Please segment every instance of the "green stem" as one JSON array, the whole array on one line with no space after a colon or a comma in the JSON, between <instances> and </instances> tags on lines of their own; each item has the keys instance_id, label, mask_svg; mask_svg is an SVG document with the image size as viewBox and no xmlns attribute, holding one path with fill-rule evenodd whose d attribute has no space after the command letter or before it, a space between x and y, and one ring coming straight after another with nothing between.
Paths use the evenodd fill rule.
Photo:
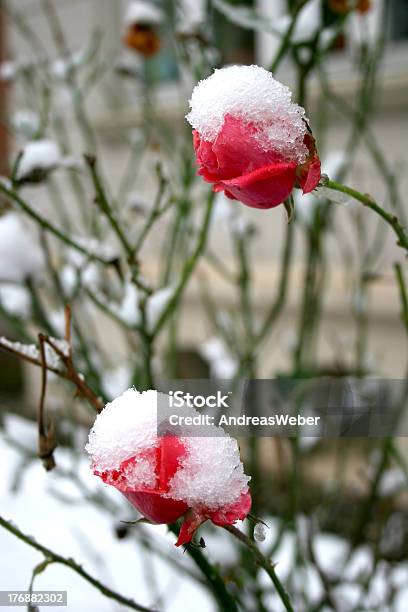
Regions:
<instances>
[{"instance_id":1,"label":"green stem","mask_svg":"<svg viewBox=\"0 0 408 612\"><path fill-rule=\"evenodd\" d=\"M402 310L401 317L404 324L408 332L408 294L406 285L401 265L400 263L395 263L394 267L399 288L400 292L401 304Z\"/></svg>"},{"instance_id":2,"label":"green stem","mask_svg":"<svg viewBox=\"0 0 408 612\"><path fill-rule=\"evenodd\" d=\"M396 216L389 213L384 209L368 194L363 194L356 190L329 179L323 185L328 188L350 196L375 212L385 220L392 228L398 238L397 244L408 251L408 237L403 227Z\"/></svg>"},{"instance_id":3,"label":"green stem","mask_svg":"<svg viewBox=\"0 0 408 612\"><path fill-rule=\"evenodd\" d=\"M225 582L216 569L206 558L200 549L190 544L186 546L186 552L193 560L197 566L207 579L208 587L212 592L220 605L220 610L227 612L238 612L238 607L234 597L230 594L226 588ZM169 530L178 537L179 528L176 525L170 525Z\"/></svg>"},{"instance_id":4,"label":"green stem","mask_svg":"<svg viewBox=\"0 0 408 612\"><path fill-rule=\"evenodd\" d=\"M132 281L136 287L146 294L150 294L151 290L139 277L139 271L138 266L135 260L135 250L132 246L116 217L106 195L106 192L97 169L96 157L89 155L85 155L84 158L89 167L96 194L96 201L104 215L106 216L112 228L123 248L126 254L128 263L130 268Z\"/></svg>"},{"instance_id":5,"label":"green stem","mask_svg":"<svg viewBox=\"0 0 408 612\"><path fill-rule=\"evenodd\" d=\"M250 550L257 564L263 568L271 579L287 612L294 612L289 596L282 584L275 571L274 566L259 550L255 543L236 527L232 525L223 527L229 532Z\"/></svg>"},{"instance_id":6,"label":"green stem","mask_svg":"<svg viewBox=\"0 0 408 612\"><path fill-rule=\"evenodd\" d=\"M92 180L96 194L96 201L101 210L108 220L113 230L117 236L127 255L130 263L133 259L134 255L134 251L124 232L121 227L114 214L111 206L106 196L105 188L103 186L97 168L96 157L89 155L85 155L85 160L90 170Z\"/></svg>"},{"instance_id":7,"label":"green stem","mask_svg":"<svg viewBox=\"0 0 408 612\"><path fill-rule=\"evenodd\" d=\"M143 606L137 603L133 600L125 597L109 588L87 572L71 558L65 558L42 545L37 542L31 537L23 533L13 524L0 516L0 525L23 542L42 553L47 560L64 565L68 567L78 574L97 589L105 596L118 602L132 609L144 612L151 612L151 609Z\"/></svg>"}]
</instances>

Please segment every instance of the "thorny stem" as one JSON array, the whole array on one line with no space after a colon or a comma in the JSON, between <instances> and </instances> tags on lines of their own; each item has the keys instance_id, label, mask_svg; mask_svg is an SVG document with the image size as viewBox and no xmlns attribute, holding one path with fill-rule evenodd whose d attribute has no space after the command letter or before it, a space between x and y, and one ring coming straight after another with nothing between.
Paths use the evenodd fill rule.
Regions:
<instances>
[{"instance_id":1,"label":"thorny stem","mask_svg":"<svg viewBox=\"0 0 408 612\"><path fill-rule=\"evenodd\" d=\"M190 544L186 546L186 552L194 561L197 566L207 579L209 587L217 600L222 611L229 612L238 612L238 606L233 596L228 591L224 581L216 569L206 558L200 549L195 547ZM177 536L179 530L176 525L170 525L169 530Z\"/></svg>"},{"instance_id":2,"label":"thorny stem","mask_svg":"<svg viewBox=\"0 0 408 612\"><path fill-rule=\"evenodd\" d=\"M408 237L403 227L399 222L398 217L388 212L383 208L368 194L363 194L356 190L329 179L323 185L328 188L350 196L375 212L385 220L392 228L398 238L397 244L403 248L408 252Z\"/></svg>"},{"instance_id":3,"label":"thorny stem","mask_svg":"<svg viewBox=\"0 0 408 612\"><path fill-rule=\"evenodd\" d=\"M229 532L250 550L257 564L264 569L271 579L287 612L294 612L289 596L278 577L275 571L273 563L262 554L254 542L236 527L232 525L230 525L223 528Z\"/></svg>"},{"instance_id":4,"label":"thorny stem","mask_svg":"<svg viewBox=\"0 0 408 612\"><path fill-rule=\"evenodd\" d=\"M137 603L132 599L126 597L114 591L92 576L71 558L66 558L53 551L39 543L31 537L23 533L16 525L5 519L0 514L0 526L4 528L23 542L42 553L46 559L70 568L85 580L91 584L105 596L118 602L119 603L132 609L144 612L152 612L152 609L141 605Z\"/></svg>"}]
</instances>

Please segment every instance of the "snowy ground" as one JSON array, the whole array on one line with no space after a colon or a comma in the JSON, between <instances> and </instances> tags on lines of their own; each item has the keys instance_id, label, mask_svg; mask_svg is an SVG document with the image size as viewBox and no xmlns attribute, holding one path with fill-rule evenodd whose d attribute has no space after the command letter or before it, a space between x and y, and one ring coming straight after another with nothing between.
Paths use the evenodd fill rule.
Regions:
<instances>
[{"instance_id":1,"label":"snowy ground","mask_svg":"<svg viewBox=\"0 0 408 612\"><path fill-rule=\"evenodd\" d=\"M120 541L116 536L115 527L122 520L135 520L135 513L117 491L109 489L90 473L88 461L85 457L78 460L72 453L59 448L56 453L57 469L47 475L38 459L24 464L21 453L9 442L12 438L32 451L36 449L36 433L33 424L14 416L5 416L6 434L0 434L0 513L4 518L11 519L23 532L34 536L37 541L63 556L72 557L90 573L112 588L144 605L171 612L193 609L197 612L215 612L216 608L210 595L189 573L196 571L189 557L174 546L174 538L165 527L142 525L131 528L133 535ZM391 567L381 563L375 572L372 586L366 594L357 578L372 574L372 555L366 547L360 547L344 570L345 581L334 591L339 612L351 612L363 597L366 610L406 612L408 608L408 562ZM52 565L36 578L35 589L68 591L68 611L109 612L126 609L106 598L71 570L60 565ZM42 559L42 555L0 528L0 590L26 590L30 582L32 570ZM285 533L280 545L273 556L280 579L292 581L290 590L306 591L310 601L317 602L322 592L321 581L315 569L310 566L291 574L296 550L296 541L293 533ZM332 574L338 571L347 552L347 544L342 538L320 533L315 539L315 554L322 568ZM222 564L238 562L237 548L228 534L219 529L206 529L204 533L207 547L205 553L211 561ZM266 590L265 604L270 612L281 612L282 607L265 574L260 573L260 579ZM276 537L279 525L272 519L267 519L266 540L258 545L266 551ZM381 604L383 594L392 583L398 593L393 609ZM104 493L101 506L86 498L86 491L91 495ZM158 555L147 551L140 542L141 536L157 550ZM77 484L65 474L71 471L77 476ZM51 612L62 608L46 607ZM297 607L300 612L307 611Z\"/></svg>"}]
</instances>

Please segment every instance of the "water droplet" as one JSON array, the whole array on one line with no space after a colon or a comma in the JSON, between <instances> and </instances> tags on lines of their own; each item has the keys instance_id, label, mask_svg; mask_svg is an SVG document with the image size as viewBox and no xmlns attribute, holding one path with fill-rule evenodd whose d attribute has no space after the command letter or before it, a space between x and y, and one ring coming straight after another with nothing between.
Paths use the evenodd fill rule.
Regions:
<instances>
[{"instance_id":1,"label":"water droplet","mask_svg":"<svg viewBox=\"0 0 408 612\"><path fill-rule=\"evenodd\" d=\"M265 540L266 536L266 531L265 526L261 523L257 523L254 529L254 539L257 541L261 542Z\"/></svg>"}]
</instances>

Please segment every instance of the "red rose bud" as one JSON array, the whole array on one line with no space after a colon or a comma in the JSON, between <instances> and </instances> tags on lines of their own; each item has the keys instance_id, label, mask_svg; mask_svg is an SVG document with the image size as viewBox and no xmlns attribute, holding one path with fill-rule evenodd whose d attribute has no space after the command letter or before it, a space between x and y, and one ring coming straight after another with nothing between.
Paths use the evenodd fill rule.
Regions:
<instances>
[{"instance_id":1,"label":"red rose bud","mask_svg":"<svg viewBox=\"0 0 408 612\"><path fill-rule=\"evenodd\" d=\"M186 116L193 128L193 142L200 175L208 182L213 183L215 191L223 191L227 197L238 200L251 207L268 209L283 203L290 195L294 187L300 187L305 194L311 192L318 184L321 176L319 159L303 108L292 102L290 90L273 78L271 73L257 66L232 66L215 71L210 77L202 81L195 87L190 102L190 113Z\"/></svg>"},{"instance_id":2,"label":"red rose bud","mask_svg":"<svg viewBox=\"0 0 408 612\"><path fill-rule=\"evenodd\" d=\"M154 55L160 50L161 44L160 38L154 30L149 26L135 24L128 29L124 36L123 41L126 46L131 49L138 52L147 57Z\"/></svg>"},{"instance_id":3,"label":"red rose bud","mask_svg":"<svg viewBox=\"0 0 408 612\"><path fill-rule=\"evenodd\" d=\"M160 37L157 30L164 19L164 15L160 9L150 2L146 2L142 0L131 0L128 5L125 17L125 33L123 37L123 43L129 48L147 57L154 55L160 50L161 44Z\"/></svg>"},{"instance_id":4,"label":"red rose bud","mask_svg":"<svg viewBox=\"0 0 408 612\"><path fill-rule=\"evenodd\" d=\"M158 395L156 391L148 391L141 393L130 389L106 406L97 418L89 436L89 441L86 448L92 459L93 470L104 482L117 488L144 517L156 524L170 524L184 516L176 546L190 542L196 529L207 519L220 526L230 525L246 517L251 507L251 498L248 488L249 477L244 474L237 443L220 428L214 426L214 437L208 437L209 429L206 425L205 437L187 436L189 430L185 429L186 437L170 435L162 437L157 436L157 407ZM179 411L187 416L197 416L193 408L184 407Z\"/></svg>"}]
</instances>

